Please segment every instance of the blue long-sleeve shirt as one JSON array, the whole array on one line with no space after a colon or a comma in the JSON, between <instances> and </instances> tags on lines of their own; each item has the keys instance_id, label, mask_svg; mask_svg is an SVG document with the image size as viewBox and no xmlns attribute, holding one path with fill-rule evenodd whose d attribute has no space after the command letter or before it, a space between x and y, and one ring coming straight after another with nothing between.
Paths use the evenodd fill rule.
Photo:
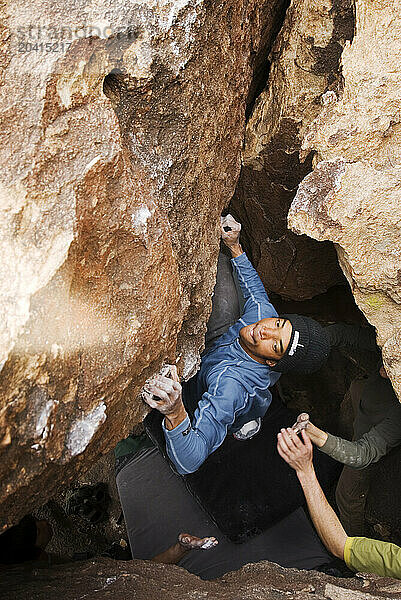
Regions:
<instances>
[{"instance_id":1,"label":"blue long-sleeve shirt","mask_svg":"<svg viewBox=\"0 0 401 600\"><path fill-rule=\"evenodd\" d=\"M265 318L279 316L270 302L261 280L244 252L231 261L237 275L245 301L244 311L242 316L226 333L216 340L210 350L203 356L197 380L198 390L200 400L191 424L189 417L172 430L167 430L163 423L163 427L168 455L180 474L186 474L196 471L209 455L221 445L228 433L238 431L244 424L265 414L271 402L269 387L277 381L280 374L271 370L267 364L262 364L251 358L242 348L239 342L239 332L241 328Z\"/></svg>"}]
</instances>

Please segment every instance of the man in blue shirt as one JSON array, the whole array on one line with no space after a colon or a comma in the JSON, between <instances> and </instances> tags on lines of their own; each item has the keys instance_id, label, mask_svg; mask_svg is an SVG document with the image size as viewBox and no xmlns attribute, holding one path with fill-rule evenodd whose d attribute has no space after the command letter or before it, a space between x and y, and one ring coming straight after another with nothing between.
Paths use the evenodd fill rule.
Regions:
<instances>
[{"instance_id":1,"label":"man in blue shirt","mask_svg":"<svg viewBox=\"0 0 401 600\"><path fill-rule=\"evenodd\" d=\"M168 455L180 474L186 474L196 471L209 455L222 444L227 434L231 433L239 440L248 439L259 431L262 418L268 409L272 399L269 387L275 384L282 372L293 370L309 373L319 369L327 358L330 350L328 338L322 327L312 319L298 315L279 316L270 302L261 280L242 249L239 240L241 226L230 215L222 221L222 240L232 253L231 263L238 280L245 302L242 316L222 335L218 337L202 357L201 365L196 384L197 406L191 422L182 400L182 391L175 366L171 371L171 377L156 376L146 383L147 403L165 415L163 427Z\"/></svg>"}]
</instances>

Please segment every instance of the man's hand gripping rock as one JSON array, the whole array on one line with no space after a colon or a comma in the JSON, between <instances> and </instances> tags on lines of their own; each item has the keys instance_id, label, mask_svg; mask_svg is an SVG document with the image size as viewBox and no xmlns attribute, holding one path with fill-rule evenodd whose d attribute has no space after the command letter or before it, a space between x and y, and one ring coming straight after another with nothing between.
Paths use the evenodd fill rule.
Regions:
<instances>
[{"instance_id":1,"label":"man's hand gripping rock","mask_svg":"<svg viewBox=\"0 0 401 600\"><path fill-rule=\"evenodd\" d=\"M143 389L143 399L150 407L156 409L165 416L165 427L170 430L178 426L187 416L182 400L182 388L180 384L176 365L167 365L160 374L153 377L147 381Z\"/></svg>"},{"instance_id":2,"label":"man's hand gripping rock","mask_svg":"<svg viewBox=\"0 0 401 600\"><path fill-rule=\"evenodd\" d=\"M225 217L221 217L221 237L224 243L231 251L232 257L236 257L243 253L239 240L241 229L241 224L234 219L230 213Z\"/></svg>"}]
</instances>

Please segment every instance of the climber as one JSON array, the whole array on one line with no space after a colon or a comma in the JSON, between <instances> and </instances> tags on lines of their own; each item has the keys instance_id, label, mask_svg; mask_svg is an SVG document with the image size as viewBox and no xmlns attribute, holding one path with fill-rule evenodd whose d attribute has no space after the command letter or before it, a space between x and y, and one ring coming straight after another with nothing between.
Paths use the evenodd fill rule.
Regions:
<instances>
[{"instance_id":1,"label":"climber","mask_svg":"<svg viewBox=\"0 0 401 600\"><path fill-rule=\"evenodd\" d=\"M269 300L260 278L243 251L239 242L241 225L229 215L221 221L221 237L231 254L231 262L245 302L242 315L236 314L234 318L227 318L228 309L222 312L222 320L229 321L220 327L220 316L215 314L215 307L238 304L238 299L230 297L226 292L227 286L218 281L221 274L222 254L219 259L219 266L211 319L213 326L208 328L212 343L207 345L191 393L184 391L184 403L176 368L172 367L170 377L159 375L148 381L145 387L145 401L164 415L163 428L168 454L179 474L186 474L196 471L209 455L221 445L229 432L238 440L246 440L257 434L261 426L261 419L268 409L272 399L269 387L276 383L281 373L292 370L308 373L318 370L328 357L330 348L328 339L322 327L312 319L298 315L279 316ZM223 274L227 281L227 268ZM230 273L231 284L235 287Z\"/></svg>"},{"instance_id":2,"label":"climber","mask_svg":"<svg viewBox=\"0 0 401 600\"><path fill-rule=\"evenodd\" d=\"M305 431L312 442L322 451L345 465L337 485L336 498L341 521L348 535L364 535L364 511L370 484L370 465L377 462L393 448L401 444L401 405L395 394L383 365L378 369L366 379L358 379L353 381L350 387L350 394L355 416L353 441L346 440L323 431L310 422L306 426Z\"/></svg>"},{"instance_id":3,"label":"climber","mask_svg":"<svg viewBox=\"0 0 401 600\"><path fill-rule=\"evenodd\" d=\"M327 501L318 481L314 469L312 444L305 430L301 431L303 442L292 429L282 429L278 436L277 448L280 455L295 471L304 492L308 508L314 525L321 539L328 550L335 556L345 561L348 567L355 572L375 573L385 577L401 578L401 548L394 544L364 537L348 537L334 511Z\"/></svg>"}]
</instances>

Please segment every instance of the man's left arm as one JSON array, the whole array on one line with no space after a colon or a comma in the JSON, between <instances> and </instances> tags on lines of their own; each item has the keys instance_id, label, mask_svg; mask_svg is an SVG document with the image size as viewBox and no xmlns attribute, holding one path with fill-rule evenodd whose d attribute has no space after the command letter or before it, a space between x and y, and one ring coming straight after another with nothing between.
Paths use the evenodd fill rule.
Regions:
<instances>
[{"instance_id":1,"label":"man's left arm","mask_svg":"<svg viewBox=\"0 0 401 600\"><path fill-rule=\"evenodd\" d=\"M182 389L178 379L177 370L174 366L171 378L160 375L155 376L147 382L144 389L149 395L144 398L147 404L164 415L162 426L164 433L168 455L180 474L187 474L195 471L207 456L207 451L205 441L193 431L191 423L182 401ZM198 457L202 457L200 463Z\"/></svg>"},{"instance_id":2,"label":"man's left arm","mask_svg":"<svg viewBox=\"0 0 401 600\"><path fill-rule=\"evenodd\" d=\"M277 316L277 313L273 306L270 302L264 286L256 270L251 263L240 245L239 240L241 225L235 221L230 214L222 220L222 227L221 231L222 239L225 244L230 250L232 258L231 262L239 283L245 302L244 315L248 314L251 320L259 320L264 317L269 316ZM226 232L224 228L225 223L230 227L230 231Z\"/></svg>"},{"instance_id":3,"label":"man's left arm","mask_svg":"<svg viewBox=\"0 0 401 600\"><path fill-rule=\"evenodd\" d=\"M146 399L149 405L165 415L162 425L166 442L167 453L180 474L188 474L197 470L209 455L221 445L226 436L228 427L233 423L236 413L244 408L248 401L248 395L245 389L235 380L227 376L219 378L219 383L215 386L213 393L205 392L200 401L192 424L182 402L181 387L177 381L158 375L146 384L146 390L153 394L157 399Z\"/></svg>"},{"instance_id":4,"label":"man's left arm","mask_svg":"<svg viewBox=\"0 0 401 600\"><path fill-rule=\"evenodd\" d=\"M151 408L155 408L165 416L166 426L167 429L174 429L184 421L187 417L186 411L182 401L182 388L179 379L177 369L175 365L170 365L170 369L171 377L167 377L162 375L157 375L146 382L143 390L147 392L148 396L144 398L146 402Z\"/></svg>"},{"instance_id":5,"label":"man's left arm","mask_svg":"<svg viewBox=\"0 0 401 600\"><path fill-rule=\"evenodd\" d=\"M234 422L235 414L246 407L248 400L248 395L245 389L237 382L229 377L222 377L212 394L206 391L203 395L195 412L192 424L188 416L177 428L170 430L163 426L168 454L180 474L188 474L194 472L200 467L210 454L216 450L223 442L227 434L228 427Z\"/></svg>"}]
</instances>

